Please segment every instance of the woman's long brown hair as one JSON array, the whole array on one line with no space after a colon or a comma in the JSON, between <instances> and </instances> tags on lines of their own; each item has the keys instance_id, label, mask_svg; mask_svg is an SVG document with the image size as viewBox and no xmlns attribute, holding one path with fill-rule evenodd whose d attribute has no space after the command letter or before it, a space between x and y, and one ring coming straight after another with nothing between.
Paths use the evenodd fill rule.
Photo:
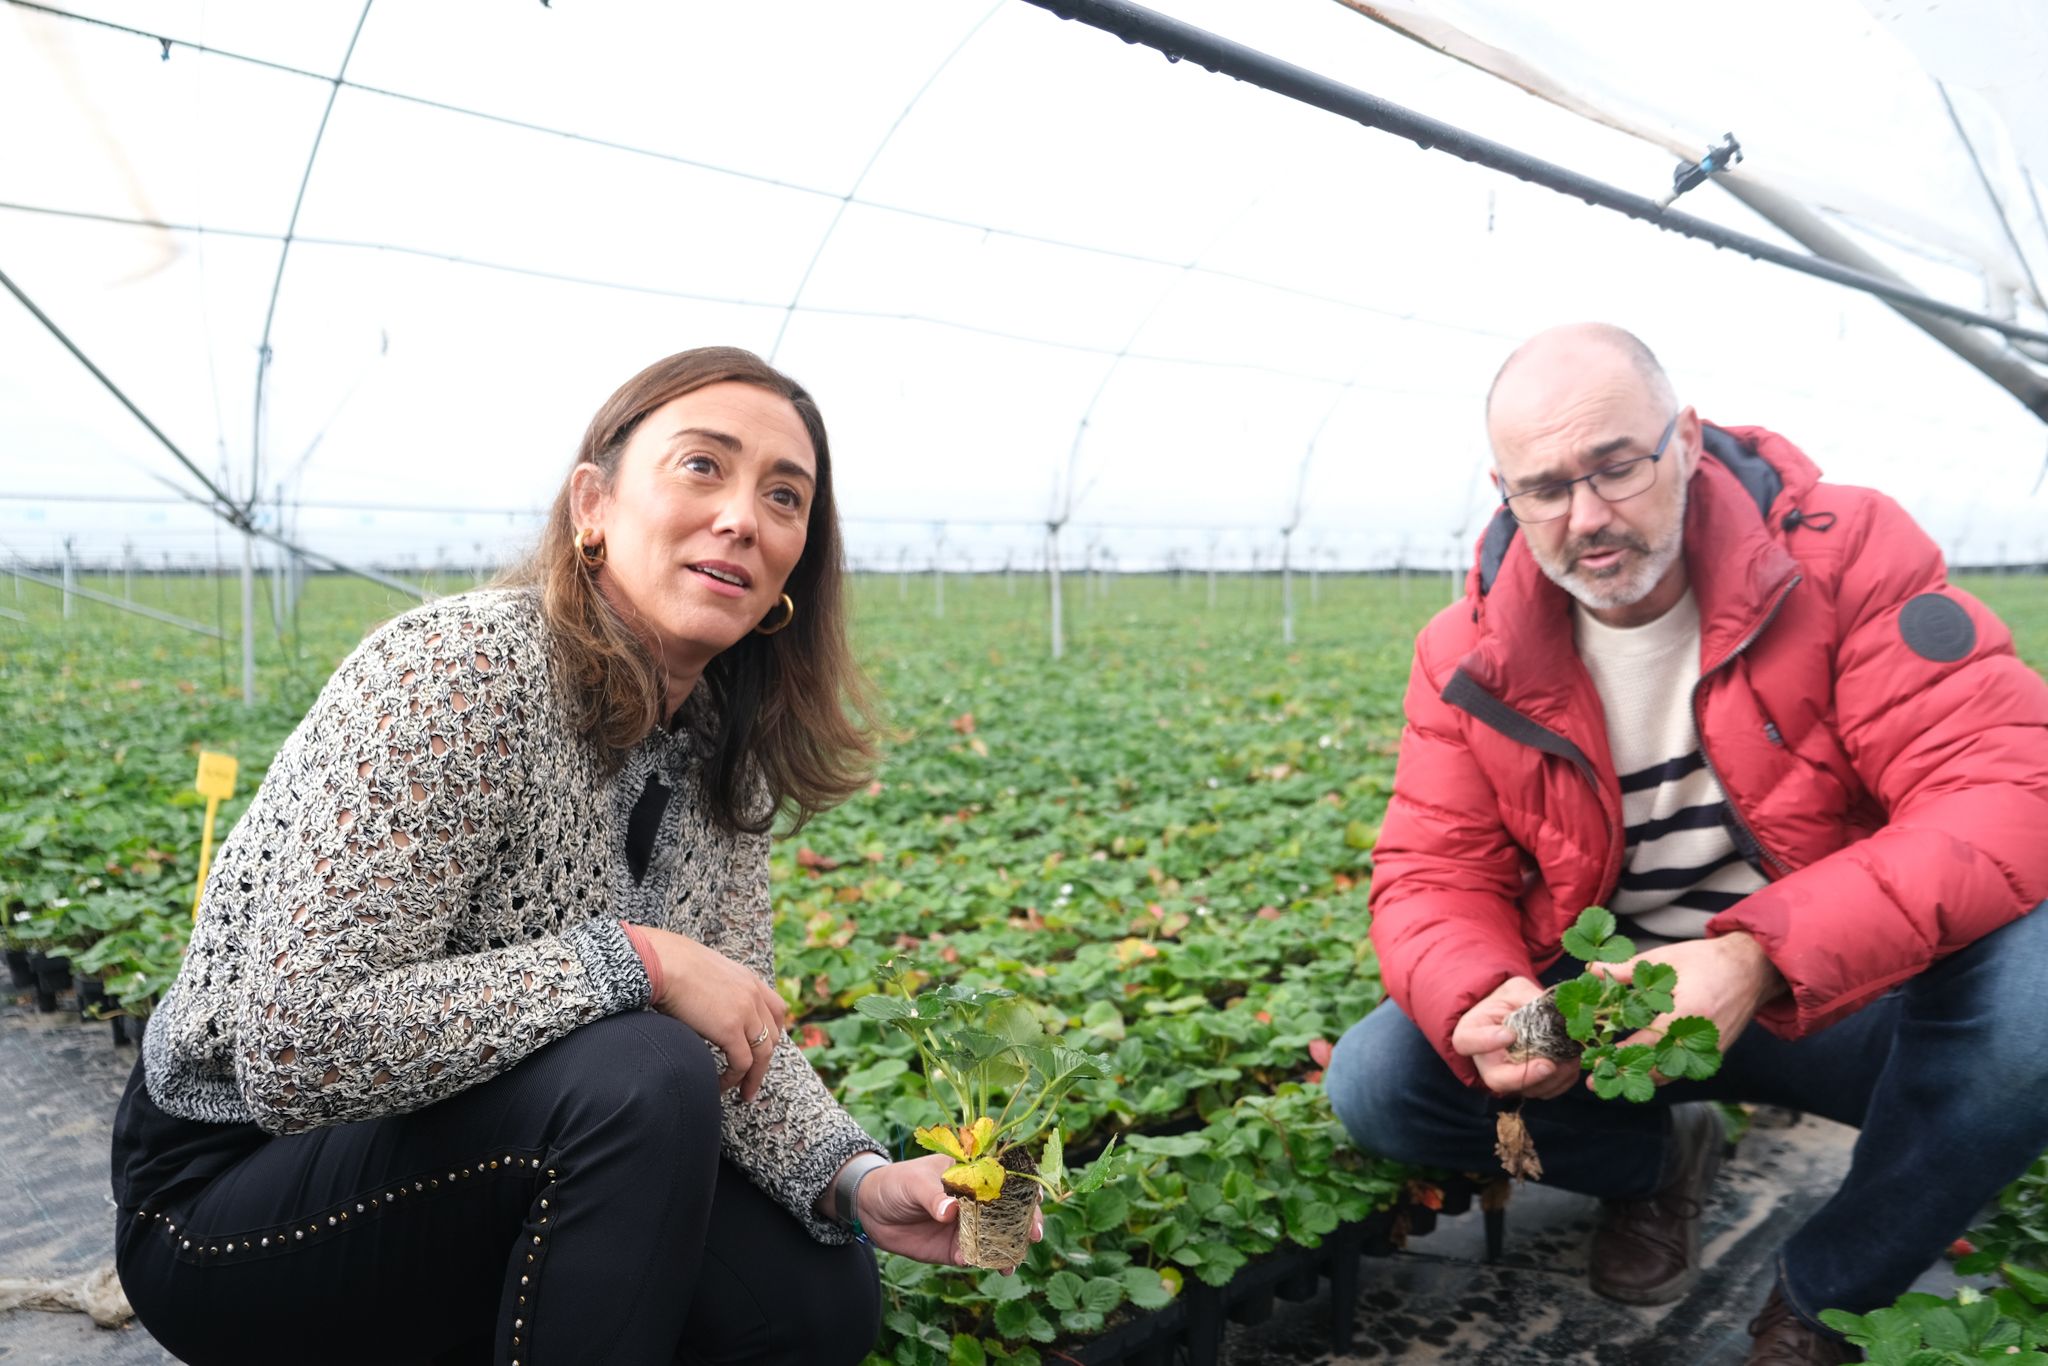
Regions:
<instances>
[{"instance_id":1,"label":"woman's long brown hair","mask_svg":"<svg viewBox=\"0 0 2048 1366\"><path fill-rule=\"evenodd\" d=\"M712 704L704 787L715 819L727 830L765 833L779 812L789 813L793 831L867 782L874 758L872 697L850 651L845 625L843 556L825 427L817 405L803 388L747 350L706 346L657 361L621 386L594 415L572 465L592 463L612 488L623 452L638 423L664 403L712 384L731 381L758 386L790 401L804 425L816 455L817 477L804 550L784 588L797 607L790 626L772 635L750 634L712 659L701 680ZM573 724L613 767L662 720L663 675L650 649L605 598L575 546L570 481L565 476L535 552L501 582L538 589ZM757 778L771 801L761 804Z\"/></svg>"}]
</instances>

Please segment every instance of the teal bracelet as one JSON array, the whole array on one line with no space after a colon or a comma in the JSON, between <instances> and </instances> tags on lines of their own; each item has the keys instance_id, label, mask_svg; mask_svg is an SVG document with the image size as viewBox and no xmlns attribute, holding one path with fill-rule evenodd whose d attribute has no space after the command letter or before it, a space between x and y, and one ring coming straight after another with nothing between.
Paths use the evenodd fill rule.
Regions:
<instances>
[{"instance_id":1,"label":"teal bracelet","mask_svg":"<svg viewBox=\"0 0 2048 1366\"><path fill-rule=\"evenodd\" d=\"M867 1177L887 1163L867 1165L855 1178L848 1190L848 1221L858 1242L867 1243L871 1242L858 1216L858 1193L861 1185Z\"/></svg>"}]
</instances>

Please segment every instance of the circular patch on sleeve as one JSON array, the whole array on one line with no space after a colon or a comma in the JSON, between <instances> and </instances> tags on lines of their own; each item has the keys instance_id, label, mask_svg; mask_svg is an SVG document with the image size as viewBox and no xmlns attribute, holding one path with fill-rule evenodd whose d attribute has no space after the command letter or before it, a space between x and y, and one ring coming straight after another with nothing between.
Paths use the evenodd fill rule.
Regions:
<instances>
[{"instance_id":1,"label":"circular patch on sleeve","mask_svg":"<svg viewBox=\"0 0 2048 1366\"><path fill-rule=\"evenodd\" d=\"M1958 603L1941 594L1929 592L1914 596L1902 609L1899 616L1899 631L1906 645L1921 657L1934 662L1953 662L1968 656L1976 642L1975 626L1967 610Z\"/></svg>"}]
</instances>

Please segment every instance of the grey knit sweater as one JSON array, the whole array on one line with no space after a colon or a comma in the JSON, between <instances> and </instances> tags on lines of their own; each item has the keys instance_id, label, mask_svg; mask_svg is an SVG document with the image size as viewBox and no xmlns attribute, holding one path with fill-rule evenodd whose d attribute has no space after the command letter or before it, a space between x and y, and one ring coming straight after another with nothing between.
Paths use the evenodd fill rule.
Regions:
<instances>
[{"instance_id":1,"label":"grey knit sweater","mask_svg":"<svg viewBox=\"0 0 2048 1366\"><path fill-rule=\"evenodd\" d=\"M434 602L381 627L347 658L277 755L248 809L218 850L183 970L150 1021L143 1048L148 1091L166 1113L196 1121L254 1122L276 1134L415 1110L486 1080L588 1021L648 1005L651 985L619 919L680 932L773 980L767 837L725 834L708 816L688 724L649 736L611 776L568 724L535 596L520 590L486 590ZM811 1208L842 1162L861 1150L884 1150L838 1106L796 1046L780 1043L756 1103L724 1091L723 1152L825 1243L847 1237ZM634 881L626 858L628 816L650 773L660 769L672 791L642 880Z\"/></svg>"}]
</instances>

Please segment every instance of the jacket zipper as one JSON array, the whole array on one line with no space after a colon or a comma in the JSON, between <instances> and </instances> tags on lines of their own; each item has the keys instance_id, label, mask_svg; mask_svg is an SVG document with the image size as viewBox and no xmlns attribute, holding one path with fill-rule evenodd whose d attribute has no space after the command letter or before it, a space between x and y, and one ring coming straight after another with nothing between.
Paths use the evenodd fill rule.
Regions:
<instances>
[{"instance_id":1,"label":"jacket zipper","mask_svg":"<svg viewBox=\"0 0 2048 1366\"><path fill-rule=\"evenodd\" d=\"M1691 706L1702 757L1710 774L1721 789L1732 817L1764 859L1783 873L1793 872L1792 867L1764 844L1739 809L1734 795L1722 780L1711 755L1700 713L1701 690L1708 681L1742 654L1775 619L1792 590L1802 581L1803 576L1796 572L1780 591L1765 614L1744 638L1709 670L1700 676L1692 691Z\"/></svg>"}]
</instances>

